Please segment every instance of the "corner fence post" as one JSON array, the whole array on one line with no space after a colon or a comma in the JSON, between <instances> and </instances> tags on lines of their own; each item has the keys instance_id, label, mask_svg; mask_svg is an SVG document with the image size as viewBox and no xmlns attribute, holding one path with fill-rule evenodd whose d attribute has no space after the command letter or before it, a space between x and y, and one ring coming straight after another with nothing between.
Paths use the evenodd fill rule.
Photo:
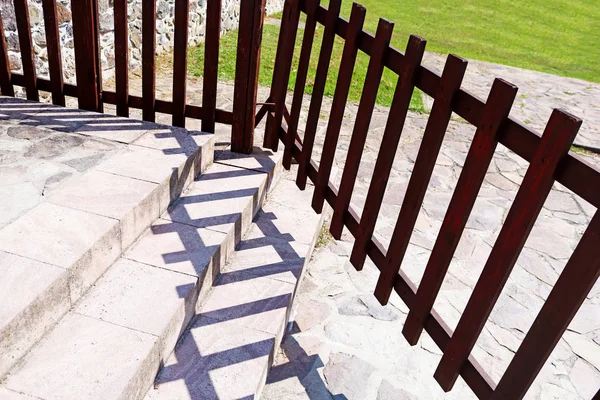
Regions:
<instances>
[{"instance_id":1,"label":"corner fence post","mask_svg":"<svg viewBox=\"0 0 600 400\"><path fill-rule=\"evenodd\" d=\"M91 111L100 111L98 57L98 46L96 32L97 19L95 17L95 7L94 0L72 0L71 2L73 25L73 30L75 53L76 73L78 100L78 108Z\"/></svg>"},{"instance_id":2,"label":"corner fence post","mask_svg":"<svg viewBox=\"0 0 600 400\"><path fill-rule=\"evenodd\" d=\"M265 7L265 0L241 0L236 68L233 109L232 138L231 136L232 151L247 154L251 153L253 147L256 103L258 82L258 75L260 67L260 55Z\"/></svg>"}]
</instances>

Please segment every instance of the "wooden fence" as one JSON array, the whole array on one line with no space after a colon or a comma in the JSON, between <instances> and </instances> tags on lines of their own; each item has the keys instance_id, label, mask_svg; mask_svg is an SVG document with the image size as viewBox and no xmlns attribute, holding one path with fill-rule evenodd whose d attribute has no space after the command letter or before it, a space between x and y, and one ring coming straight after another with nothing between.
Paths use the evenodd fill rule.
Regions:
<instances>
[{"instance_id":1,"label":"wooden fence","mask_svg":"<svg viewBox=\"0 0 600 400\"><path fill-rule=\"evenodd\" d=\"M221 0L207 0L202 106L187 104L186 100L189 0L176 0L174 14L173 101L156 99L156 0L144 0L142 11L142 96L129 95L129 42L127 0L114 0L115 92L104 90L102 86L98 13L98 0L72 0L71 4L77 85L64 83L58 26L56 0L43 0L42 4L48 54L49 80L37 77L34 58L27 0L13 0L19 39L23 69L23 74L11 73L3 26L0 18L0 89L3 95L15 96L13 85L24 87L28 99L39 101L39 90L51 92L53 104L65 106L65 96L77 97L79 109L102 112L104 103L116 105L117 116L129 117L129 108L141 109L144 121L155 121L155 112L171 114L173 126L185 126L185 117L202 120L202 129L207 132L215 132L215 122L232 125L232 146L235 151L248 153L252 151L261 36L265 5L265 0L240 0L240 28L238 46L241 57L237 57L234 103L232 111L216 108L219 47L221 28Z\"/></svg>"},{"instance_id":2,"label":"wooden fence","mask_svg":"<svg viewBox=\"0 0 600 400\"><path fill-rule=\"evenodd\" d=\"M284 144L284 167L289 168L293 157L300 164L296 184L303 190L309 178L316 186L311 206L320 213L326 200L334 209L331 232L337 239L345 226L356 239L350 261L360 271L368 255L381 272L374 294L384 305L394 289L410 309L403 332L409 343L415 344L425 329L444 354L434 376L445 391L451 389L459 374L480 399L502 399L523 397L600 274L600 213L596 213L501 380L496 386L474 359L469 355L511 272L555 180L596 207L600 207L600 172L568 152L582 121L563 111L555 110L541 136L508 116L518 88L497 78L485 103L460 88L467 64L465 60L450 54L441 76L421 65L426 41L412 35L404 53L389 46L394 23L381 19L375 36L363 30L366 9L355 3L349 21L340 17L341 0L331 0L327 10L316 0L286 0L270 96L256 113L256 97L265 0L241 0L240 25L233 111L216 108L221 0L208 0L202 106L186 104L186 88L189 0L175 1L175 36L172 101L156 99L156 0L145 0L142 15L142 97L129 95L127 0L114 0L116 91L103 90L101 76L97 0L72 0L72 6L77 85L63 83L55 0L42 0L48 53L50 80L36 77L27 0L14 0L24 74L11 73L1 18L0 23L0 89L3 95L14 96L14 85L25 87L27 99L39 100L39 90L51 92L53 104L65 105L65 96L77 97L80 108L102 112L104 103L116 105L117 115L127 117L130 108L141 109L145 120L154 121L156 112L171 114L173 126L185 126L185 117L201 119L203 130L213 133L216 123L232 124L232 150L247 153L252 150L254 127L266 116L265 146L276 150L280 139ZM530 163L529 167L491 253L454 333L432 308L498 143L502 144ZM422 280L418 289L401 270L402 261L453 111L477 128L476 132ZM385 248L372 236L414 89L418 88L435 99L389 248ZM385 66L398 75L398 82L362 216L349 205L382 73ZM329 181L356 57L360 50L371 57L339 189ZM345 43L320 163L311 158L335 37L343 38ZM307 122L302 140L298 137L298 125L317 23L324 27ZM285 103L301 12L306 18L291 108L287 109Z\"/></svg>"},{"instance_id":3,"label":"wooden fence","mask_svg":"<svg viewBox=\"0 0 600 400\"><path fill-rule=\"evenodd\" d=\"M564 111L554 110L542 136L508 116L517 92L516 86L500 79L495 80L486 103L460 88L468 62L454 55L449 55L441 76L421 65L426 43L422 38L411 35L405 53L389 46L394 23L381 19L374 36L363 30L366 10L358 4L353 5L349 21L339 16L341 0L331 0L328 10L316 0L288 0L285 5L270 98L275 107L268 112L264 146L277 150L279 138L284 144L284 166L289 169L292 157L298 161L297 186L304 190L308 177L316 185L311 206L320 213L326 200L334 209L330 231L338 240L345 225L355 239L350 261L360 271L368 255L381 272L374 294L385 305L394 289L410 309L403 330L404 336L412 345L416 344L423 330L427 331L444 354L433 376L445 391L451 390L459 374L480 399L514 399L523 397L600 275L600 212L595 215L503 376L496 386L470 354L511 272L554 182L559 182L596 207L600 207L600 172L568 152L582 121ZM530 163L528 169L481 275L453 333L432 308L475 202L498 143L502 144ZM419 287L415 286L400 268L453 111L477 128L452 198ZM414 88L418 88L435 99L389 247L385 249L373 236L375 226ZM397 85L362 215L358 215L350 203L384 66L398 74ZM339 188L329 181L355 63L359 50L371 56ZM319 164L311 158L335 36L344 38L344 49ZM305 131L301 140L298 134L298 123L317 23L324 27ZM300 13L304 13L306 18L290 112L285 103Z\"/></svg>"}]
</instances>

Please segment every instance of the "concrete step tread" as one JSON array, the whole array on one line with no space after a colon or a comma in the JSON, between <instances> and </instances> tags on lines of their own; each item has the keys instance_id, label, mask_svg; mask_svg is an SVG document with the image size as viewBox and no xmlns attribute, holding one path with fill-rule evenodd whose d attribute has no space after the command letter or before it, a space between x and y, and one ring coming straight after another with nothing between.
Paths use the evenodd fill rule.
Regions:
<instances>
[{"instance_id":1,"label":"concrete step tread","mask_svg":"<svg viewBox=\"0 0 600 400\"><path fill-rule=\"evenodd\" d=\"M2 386L6 389L46 399L61 398L71 399L141 398L151 385L161 364L168 358L180 336L194 315L196 302L208 291L219 271L258 211L279 164L276 160L268 173L217 163L210 166L108 270L47 337L42 340L7 376ZM113 372L92 372L98 366ZM96 330L86 328L92 319ZM56 332L63 333L64 337L59 341ZM64 332L77 332L78 338ZM55 372L56 364L61 366L61 372ZM119 356L110 355L116 351L120 352ZM268 154L255 157L272 157Z\"/></svg>"},{"instance_id":2,"label":"concrete step tread","mask_svg":"<svg viewBox=\"0 0 600 400\"><path fill-rule=\"evenodd\" d=\"M189 327L156 379L154 387L148 392L146 400L173 399L239 399L258 398L264 384L269 367L281 341L289 316L289 312L295 291L305 265L314 247L323 219L308 208L311 191L299 192L292 180L282 180L272 193L215 283L205 300L199 303L196 314Z\"/></svg>"},{"instance_id":3,"label":"concrete step tread","mask_svg":"<svg viewBox=\"0 0 600 400\"><path fill-rule=\"evenodd\" d=\"M49 176L60 170L59 176L65 176L67 165L75 166L79 173L48 190L37 205L23 211L21 215L0 228L0 319L0 377L4 376L17 361L51 328L106 270L168 206L196 176L212 163L214 152L214 135L119 117L37 103L11 98L0 97L0 127L7 129L7 134L1 138L27 151L27 158L36 153L40 161L30 159L34 173L25 168L16 169L23 172L12 178L22 180L27 184L37 183L35 175Z\"/></svg>"}]
</instances>

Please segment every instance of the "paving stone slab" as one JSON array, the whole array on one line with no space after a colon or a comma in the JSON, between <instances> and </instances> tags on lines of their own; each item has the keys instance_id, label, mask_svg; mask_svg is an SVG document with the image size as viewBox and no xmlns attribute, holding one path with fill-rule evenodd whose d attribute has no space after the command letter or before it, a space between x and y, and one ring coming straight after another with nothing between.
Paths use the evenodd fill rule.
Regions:
<instances>
[{"instance_id":1,"label":"paving stone slab","mask_svg":"<svg viewBox=\"0 0 600 400\"><path fill-rule=\"evenodd\" d=\"M0 305L0 352L3 356L0 360L0 376L4 375L13 364L36 342L69 310L71 303L69 291L69 274L67 270L48 264L0 251Z\"/></svg>"},{"instance_id":2,"label":"paving stone slab","mask_svg":"<svg viewBox=\"0 0 600 400\"><path fill-rule=\"evenodd\" d=\"M140 371L159 357L157 344L158 337L74 313L69 313L48 336L43 339L25 358L19 366L6 377L4 384L7 388L42 398L87 399L103 399L132 398L136 395L135 388L125 391L125 397L121 391L135 381ZM143 358L132 357L132 353L149 355Z\"/></svg>"},{"instance_id":3,"label":"paving stone slab","mask_svg":"<svg viewBox=\"0 0 600 400\"><path fill-rule=\"evenodd\" d=\"M274 335L252 329L239 325L234 321L219 321L208 318L203 318L194 322L157 378L154 387L148 393L146 398L151 400L162 399L204 399L208 400L254 398L261 383L265 378L272 355L275 339Z\"/></svg>"},{"instance_id":4,"label":"paving stone slab","mask_svg":"<svg viewBox=\"0 0 600 400\"><path fill-rule=\"evenodd\" d=\"M219 202L219 189L239 186L239 181L231 182L232 178L249 177L244 194L236 204L224 204L222 209L235 214L238 220L222 226L230 229L225 232L164 219L173 211L168 209L134 244L94 285L64 320L13 369L5 387L40 396L47 386L47 393L72 398L104 396L108 398L139 398L148 390L160 367L168 358L187 325L196 314L197 302L208 294L213 283L237 243L251 222L253 216L260 207L273 173L264 173L231 166L214 164L206 173L207 178L200 177L194 184L209 191L203 195L199 187L190 187L196 204ZM97 379L88 391L84 392L91 368L85 360L76 360L72 354L50 349L59 347L55 344L46 344L70 316L89 319L122 329L148 336L151 345L125 347L109 335L100 345L103 353L119 352L119 358L132 360L131 368L121 373L129 379L118 380L111 378ZM67 389L59 384L44 384L39 388L32 388L33 376L46 367L37 364L51 364L52 357L35 358L52 351L57 351L54 355L57 364L71 362L72 380L76 381ZM61 200L68 201L73 197L82 208L115 216L121 212L118 205L113 207L95 199L106 195L101 187L97 192L82 190L93 200L78 199L78 194L63 194ZM141 196L144 188L152 189L156 184L143 181L142 187L131 186L131 194L126 187L116 188L113 197ZM94 170L90 175L102 175L107 181L106 190L110 190L111 176L124 181L132 179ZM122 366L109 366L120 361L110 357L102 361L105 368L119 371ZM285 319L284 315L273 330L282 331ZM66 343L85 349L88 344L79 342L71 343ZM264 382L268 362L264 362L261 376ZM287 295L291 296L292 284L285 284L289 289ZM130 336L124 336L123 341L135 340ZM251 221L245 224L240 221L245 218ZM76 374L77 369L87 370ZM202 183L206 178L210 185ZM282 307L285 315L286 303ZM57 379L67 379L63 375ZM35 364L29 369L29 363Z\"/></svg>"},{"instance_id":5,"label":"paving stone slab","mask_svg":"<svg viewBox=\"0 0 600 400\"><path fill-rule=\"evenodd\" d=\"M42 203L13 223L0 230L0 249L15 254L71 270L70 290L72 301L77 300L82 293L104 272L121 253L120 233L117 220L49 203Z\"/></svg>"},{"instance_id":6,"label":"paving stone slab","mask_svg":"<svg viewBox=\"0 0 600 400\"><path fill-rule=\"evenodd\" d=\"M123 249L129 247L133 242L152 222L156 220L169 203L170 199L167 187L154 183L93 170L70 182L66 187L54 192L48 201L52 203L120 220L121 239Z\"/></svg>"},{"instance_id":7,"label":"paving stone slab","mask_svg":"<svg viewBox=\"0 0 600 400\"><path fill-rule=\"evenodd\" d=\"M254 398L259 396L265 381L265 375L277 350L284 330L287 325L291 305L305 262L309 259L323 218L313 213L309 218L304 212L310 205L304 204L305 210L293 208L294 201L286 205L281 203L267 203L259 213L231 259L225 266L206 299L198 303L197 314L189 331L185 334L155 382L155 388L149 391L147 399L166 398L194 399L199 398ZM293 213L298 213L294 220L305 218L302 225L293 233L282 233L274 221L287 218ZM293 181L285 179L268 195L269 199L285 199ZM255 343L239 343L237 339L242 332L244 341L253 336L248 332L259 333L265 337L257 348ZM216 351L204 349L215 347L215 342L226 340L229 349ZM253 361L230 360L238 357L247 358L248 351L258 351L260 355L252 355ZM212 352L215 358L221 363L214 366ZM244 382L239 381L241 376L245 377Z\"/></svg>"},{"instance_id":8,"label":"paving stone slab","mask_svg":"<svg viewBox=\"0 0 600 400\"><path fill-rule=\"evenodd\" d=\"M213 162L214 135L197 132L119 117L1 97L0 103L0 192L4 200L0 209L0 249L12 253L16 259L1 257L0 268L9 268L3 295L18 296L30 304L19 304L7 301L0 305L0 314L4 317L0 329L11 340L2 340L3 351L0 357L0 376L4 375L10 368L81 296L168 206L195 177ZM32 259L41 263L37 279L19 275L19 267L30 272ZM14 279L23 279L28 295L19 295L23 291ZM53 268L58 275L50 277L45 273ZM10 121L3 119L1 115L10 116Z\"/></svg>"}]
</instances>

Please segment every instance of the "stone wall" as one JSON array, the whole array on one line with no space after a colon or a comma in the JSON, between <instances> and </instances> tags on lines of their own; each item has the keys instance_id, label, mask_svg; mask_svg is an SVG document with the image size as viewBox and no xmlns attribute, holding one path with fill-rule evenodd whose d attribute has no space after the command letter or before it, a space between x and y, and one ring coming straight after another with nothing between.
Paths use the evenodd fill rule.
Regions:
<instances>
[{"instance_id":1,"label":"stone wall","mask_svg":"<svg viewBox=\"0 0 600 400\"><path fill-rule=\"evenodd\" d=\"M75 83L75 66L73 36L71 17L71 0L57 0L58 16L64 76L66 82ZM113 0L99 0L101 51L104 79L114 76L115 57L114 52L114 31ZM28 0L37 74L41 77L48 77L47 53L41 0ZM171 50L174 37L174 0L157 0L157 54ZM142 26L141 12L143 0L128 0L128 6L130 41L130 68L134 70L141 66ZM0 0L0 10L3 20L12 71L20 72L22 67L20 58L18 37L12 0ZM206 0L190 0L189 35L189 45L194 46L204 41L206 14ZM222 33L238 28L240 0L222 0ZM267 0L267 15L282 10L284 0Z\"/></svg>"}]
</instances>

